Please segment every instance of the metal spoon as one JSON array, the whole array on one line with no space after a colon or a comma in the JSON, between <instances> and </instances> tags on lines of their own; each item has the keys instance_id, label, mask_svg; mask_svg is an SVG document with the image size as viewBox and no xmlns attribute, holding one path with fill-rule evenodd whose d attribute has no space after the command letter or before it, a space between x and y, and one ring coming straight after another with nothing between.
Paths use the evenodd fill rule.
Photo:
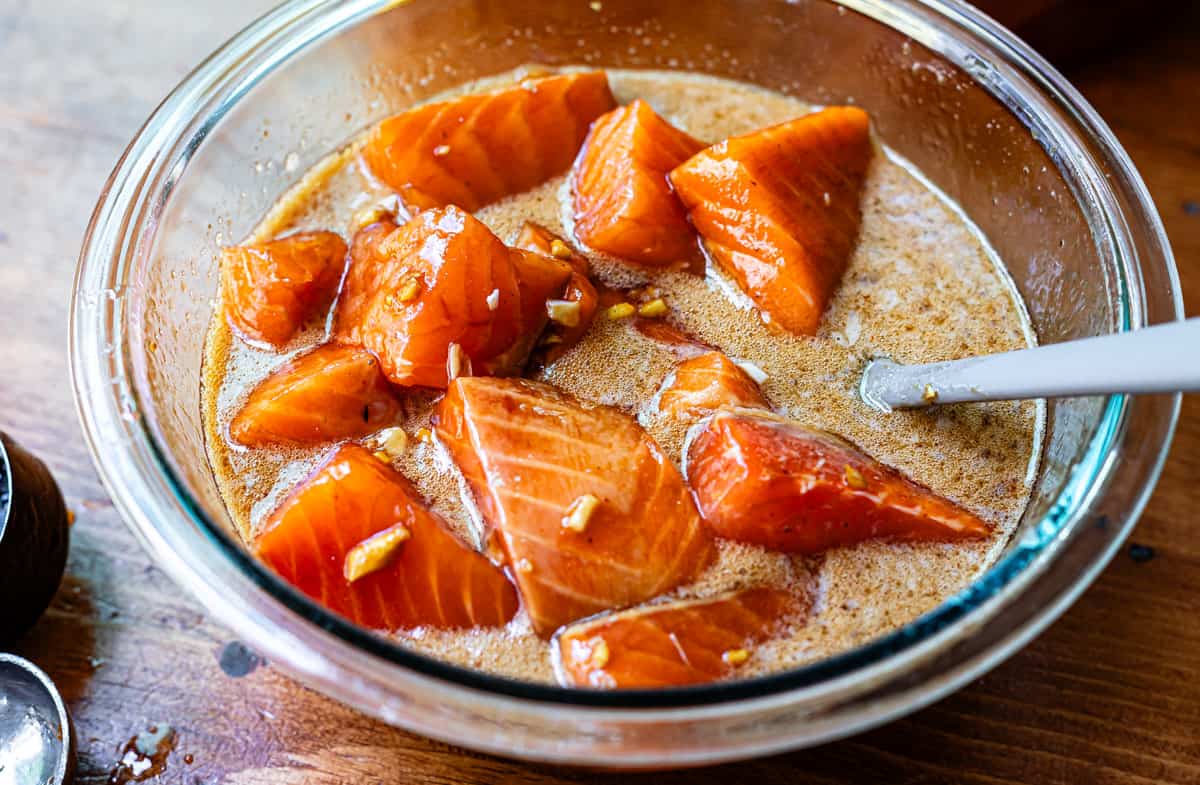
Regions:
<instances>
[{"instance_id":1,"label":"metal spoon","mask_svg":"<svg viewBox=\"0 0 1200 785\"><path fill-rule=\"evenodd\" d=\"M1200 317L1107 336L1083 339L1005 353L920 365L902 365L886 359L875 359L866 366L859 387L862 400L881 411L954 403L1063 397L1125 393L1200 392Z\"/></svg>"},{"instance_id":2,"label":"metal spoon","mask_svg":"<svg viewBox=\"0 0 1200 785\"><path fill-rule=\"evenodd\" d=\"M55 686L45 673L28 661L15 655L0 653L0 785L67 785L73 778L75 755L73 732L67 710Z\"/></svg>"}]
</instances>

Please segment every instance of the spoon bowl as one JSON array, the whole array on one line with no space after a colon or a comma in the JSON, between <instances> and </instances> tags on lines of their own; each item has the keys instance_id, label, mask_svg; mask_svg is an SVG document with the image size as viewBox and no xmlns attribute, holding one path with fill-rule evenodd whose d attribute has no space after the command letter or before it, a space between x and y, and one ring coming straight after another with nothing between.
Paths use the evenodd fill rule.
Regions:
<instances>
[{"instance_id":1,"label":"spoon bowl","mask_svg":"<svg viewBox=\"0 0 1200 785\"><path fill-rule=\"evenodd\" d=\"M0 653L0 785L64 785L72 780L75 755L73 733L68 712L57 689L46 674L27 660L10 654Z\"/></svg>"}]
</instances>

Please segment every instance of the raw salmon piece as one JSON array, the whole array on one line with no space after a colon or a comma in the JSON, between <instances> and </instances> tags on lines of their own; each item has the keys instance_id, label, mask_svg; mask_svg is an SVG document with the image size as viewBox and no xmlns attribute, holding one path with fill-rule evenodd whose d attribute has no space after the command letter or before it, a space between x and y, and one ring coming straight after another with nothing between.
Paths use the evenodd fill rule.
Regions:
<instances>
[{"instance_id":1,"label":"raw salmon piece","mask_svg":"<svg viewBox=\"0 0 1200 785\"><path fill-rule=\"evenodd\" d=\"M593 125L577 162L573 187L576 236L592 248L634 262L656 267L689 260L697 255L696 235L687 219L686 211L671 189L666 174L703 149L705 145L659 117L644 100L638 99L601 117Z\"/></svg>"},{"instance_id":2,"label":"raw salmon piece","mask_svg":"<svg viewBox=\"0 0 1200 785\"><path fill-rule=\"evenodd\" d=\"M765 322L797 335L814 335L829 300L838 285L856 243L861 217L861 193L873 152L867 113L852 107L835 107L743 136L727 139L701 152L671 172L669 177L713 259L759 307Z\"/></svg>"},{"instance_id":3,"label":"raw salmon piece","mask_svg":"<svg viewBox=\"0 0 1200 785\"><path fill-rule=\"evenodd\" d=\"M665 320L639 317L634 322L635 329L645 337L663 345L678 357L686 359L695 357L714 350L712 346Z\"/></svg>"},{"instance_id":4,"label":"raw salmon piece","mask_svg":"<svg viewBox=\"0 0 1200 785\"><path fill-rule=\"evenodd\" d=\"M361 323L380 288L391 277L396 277L391 264L390 246L385 246L383 241L394 233L398 227L393 220L385 219L365 226L355 233L352 239L349 252L349 264L339 292L335 309L334 334L336 338L339 324L344 328Z\"/></svg>"},{"instance_id":5,"label":"raw salmon piece","mask_svg":"<svg viewBox=\"0 0 1200 785\"><path fill-rule=\"evenodd\" d=\"M687 458L687 475L702 514L719 536L787 552L810 554L871 539L950 541L987 537L989 526L964 509L912 481L835 436L778 419L746 413L717 412L690 442Z\"/></svg>"},{"instance_id":6,"label":"raw salmon piece","mask_svg":"<svg viewBox=\"0 0 1200 785\"><path fill-rule=\"evenodd\" d=\"M437 436L465 477L488 535L506 556L535 630L545 638L564 623L606 610L634 605L671 589L697 575L716 556L711 534L704 526L680 474L635 420L612 408L581 402L546 385L522 380L471 377L454 380L435 415Z\"/></svg>"},{"instance_id":7,"label":"raw salmon piece","mask_svg":"<svg viewBox=\"0 0 1200 785\"><path fill-rule=\"evenodd\" d=\"M252 447L291 443L308 444L361 437L394 423L400 406L375 357L364 349L327 344L290 360L255 387L246 403L230 424L230 435L236 443Z\"/></svg>"},{"instance_id":8,"label":"raw salmon piece","mask_svg":"<svg viewBox=\"0 0 1200 785\"><path fill-rule=\"evenodd\" d=\"M518 610L518 596L501 569L457 538L437 515L428 510L409 481L358 445L346 444L295 489L271 515L254 545L258 554L281 577L324 607L367 628L389 630L421 626L452 628L505 625ZM401 526L404 536L392 551L376 555L375 569L352 581L347 578L347 557L361 544Z\"/></svg>"},{"instance_id":9,"label":"raw salmon piece","mask_svg":"<svg viewBox=\"0 0 1200 785\"><path fill-rule=\"evenodd\" d=\"M722 408L770 408L758 385L747 372L719 351L711 351L682 362L667 380L659 394L658 411L679 418L699 418Z\"/></svg>"},{"instance_id":10,"label":"raw salmon piece","mask_svg":"<svg viewBox=\"0 0 1200 785\"><path fill-rule=\"evenodd\" d=\"M599 304L599 294L596 287L590 280L588 260L547 229L531 222L525 222L516 243L516 248L560 259L571 265L573 270L561 300L579 305L576 321L573 325L555 323L548 328L547 335L554 337L542 354L540 360L545 365L551 364L581 340L592 324Z\"/></svg>"},{"instance_id":11,"label":"raw salmon piece","mask_svg":"<svg viewBox=\"0 0 1200 785\"><path fill-rule=\"evenodd\" d=\"M621 613L602 616L566 627L556 637L553 652L555 668L564 686L623 689L672 687L713 681L730 675L752 655L752 647L776 634L787 620L801 621L807 606L788 592L767 587L727 594L713 599L677 602L647 606Z\"/></svg>"},{"instance_id":12,"label":"raw salmon piece","mask_svg":"<svg viewBox=\"0 0 1200 785\"><path fill-rule=\"evenodd\" d=\"M585 277L590 276L590 265L586 257L570 246L558 235L537 223L525 221L514 245L517 248L555 258L570 264L575 272Z\"/></svg>"},{"instance_id":13,"label":"raw salmon piece","mask_svg":"<svg viewBox=\"0 0 1200 785\"><path fill-rule=\"evenodd\" d=\"M507 196L524 191L568 170L593 121L615 105L604 71L593 71L526 80L513 87L492 93L470 95L418 107L384 120L370 133L362 154L372 173L398 193L409 209L420 210L454 204L470 212Z\"/></svg>"},{"instance_id":14,"label":"raw salmon piece","mask_svg":"<svg viewBox=\"0 0 1200 785\"><path fill-rule=\"evenodd\" d=\"M232 327L247 339L267 343L277 348L287 343L320 306L327 304L333 297L345 267L347 247L341 237L331 232L303 232L265 243L230 247L223 251L221 263L222 294L226 317Z\"/></svg>"},{"instance_id":15,"label":"raw salmon piece","mask_svg":"<svg viewBox=\"0 0 1200 785\"><path fill-rule=\"evenodd\" d=\"M334 338L340 342L365 347L378 357L389 380L400 385L445 388L456 363L459 372L486 375L519 372L546 322L546 300L560 297L573 270L566 262L505 246L483 223L453 205L425 211L397 229L387 222L366 227L354 240L350 264L335 315Z\"/></svg>"}]
</instances>

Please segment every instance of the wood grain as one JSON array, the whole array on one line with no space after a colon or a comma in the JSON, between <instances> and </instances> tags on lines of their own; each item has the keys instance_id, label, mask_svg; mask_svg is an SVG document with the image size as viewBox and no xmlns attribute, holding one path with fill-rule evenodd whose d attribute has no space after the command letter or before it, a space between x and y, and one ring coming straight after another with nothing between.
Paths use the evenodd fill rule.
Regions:
<instances>
[{"instance_id":1,"label":"wood grain","mask_svg":"<svg viewBox=\"0 0 1200 785\"><path fill-rule=\"evenodd\" d=\"M1195 511L1200 504L1200 396L1187 398L1171 461L1133 539L1156 553L1146 562L1123 553L1066 616L1020 654L965 689L922 712L875 731L817 749L699 772L630 777L524 765L472 754L389 728L303 689L233 646L227 633L150 564L112 508L92 468L73 413L66 370L66 312L77 247L96 195L122 147L158 100L209 50L270 4L264 0L35 2L0 1L0 166L7 174L0 207L0 425L51 465L77 515L68 575L49 613L16 649L42 665L61 686L78 725L81 783L105 783L127 739L151 725L168 723L177 730L177 747L158 782L173 783L590 783L908 783L1200 783L1200 548ZM1077 66L1070 74L1113 126L1147 179L1172 238L1189 300L1200 301L1200 16L1192 13L1093 65Z\"/></svg>"}]
</instances>

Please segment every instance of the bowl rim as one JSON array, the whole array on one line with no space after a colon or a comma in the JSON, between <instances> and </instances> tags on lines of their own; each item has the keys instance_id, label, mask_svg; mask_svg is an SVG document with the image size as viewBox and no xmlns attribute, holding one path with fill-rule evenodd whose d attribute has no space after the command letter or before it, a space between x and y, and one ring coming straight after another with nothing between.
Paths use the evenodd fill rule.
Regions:
<instances>
[{"instance_id":1,"label":"bowl rim","mask_svg":"<svg viewBox=\"0 0 1200 785\"><path fill-rule=\"evenodd\" d=\"M15 486L15 482L13 478L12 465L8 450L4 440L0 438L0 543L2 543L11 515Z\"/></svg>"},{"instance_id":2,"label":"bowl rim","mask_svg":"<svg viewBox=\"0 0 1200 785\"><path fill-rule=\"evenodd\" d=\"M496 698L587 709L634 711L650 718L665 710L757 703L790 696L805 688L835 690L854 680L873 679L895 668L901 652L920 658L964 631L967 620L979 624L1025 587L1051 563L1095 495L1101 493L1111 473L1110 450L1124 436L1130 397L1110 396L1082 461L1030 543L1019 543L964 590L906 626L852 650L786 671L737 681L678 688L606 692L529 683L451 665L403 647L329 613L273 575L204 515L161 445L163 438L128 381L138 366L125 344L103 356L103 334L119 333L129 300L122 277L144 237L139 231L147 183L166 182L167 193L182 174L190 155L223 115L272 69L309 45L399 4L391 0L292 0L258 19L212 54L167 97L134 138L106 184L84 238L71 310L71 369L77 408L98 472L125 519L157 562L171 565L167 572L258 646L282 653L282 641L267 640L264 623L281 633L281 609L304 619L303 632L350 649L341 660L364 653L385 663L393 676L399 667L413 675ZM1173 289L1174 319L1182 316L1182 300L1170 247L1145 185L1110 130L1075 89L1037 54L979 11L955 0L909 0L909 4L983 40L1008 67L1075 120L1110 157L1150 223ZM266 610L241 608L178 555L143 505L147 493L172 500L226 560L278 606ZM1053 606L1033 615L997 650L920 700L931 701L1007 656L1065 610L1109 561L1140 514L1163 467L1181 400L1175 394L1158 456L1147 473L1119 534ZM1143 324L1136 255L1117 245L1118 328L1124 331ZM888 13L872 0L840 0L840 4L927 44L912 20ZM1097 171L1082 181L1096 188L1107 220L1114 203ZM296 669L330 687L328 665L310 661ZM180 131L192 133L182 157L163 155ZM1068 131L1051 127L1046 138L1078 150ZM197 129L192 127L198 106L214 105ZM128 446L139 454L114 456L114 447ZM955 59L939 51L962 68L965 49ZM115 391L113 380L125 381L125 389ZM1118 239L1122 227L1110 227Z\"/></svg>"}]
</instances>

